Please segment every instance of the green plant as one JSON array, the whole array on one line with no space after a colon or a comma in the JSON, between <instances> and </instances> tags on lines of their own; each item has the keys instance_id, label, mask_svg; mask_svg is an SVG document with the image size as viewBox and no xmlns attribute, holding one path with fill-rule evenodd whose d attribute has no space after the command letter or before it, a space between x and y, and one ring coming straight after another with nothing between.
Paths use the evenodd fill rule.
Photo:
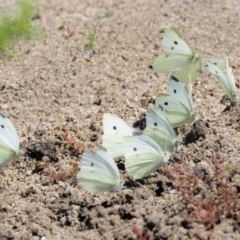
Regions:
<instances>
[{"instance_id":1,"label":"green plant","mask_svg":"<svg viewBox=\"0 0 240 240\"><path fill-rule=\"evenodd\" d=\"M111 16L110 9L108 8L106 8L106 11L105 11L103 16L99 18L99 19L96 24L93 30L94 31L89 32L88 40L88 44L87 44L90 50L92 50L94 53L95 46L95 42L96 36L100 21L101 20L105 18L109 18Z\"/></svg>"},{"instance_id":2,"label":"green plant","mask_svg":"<svg viewBox=\"0 0 240 240\"><path fill-rule=\"evenodd\" d=\"M36 13L36 8L34 2L30 0L26 0L24 1L18 1L16 5L16 8L13 14L9 14L9 13L3 10L0 16L0 50L1 52L5 50L7 46L13 42L15 40L21 38L29 38L36 35L37 31L35 27L33 26L32 21L37 12Z\"/></svg>"},{"instance_id":3,"label":"green plant","mask_svg":"<svg viewBox=\"0 0 240 240\"><path fill-rule=\"evenodd\" d=\"M88 45L91 50L94 51L95 47L95 41L98 25L99 27L99 21L98 21L92 32L89 33L89 40Z\"/></svg>"},{"instance_id":4,"label":"green plant","mask_svg":"<svg viewBox=\"0 0 240 240\"><path fill-rule=\"evenodd\" d=\"M110 18L111 14L110 9L108 8L106 8L103 18Z\"/></svg>"}]
</instances>

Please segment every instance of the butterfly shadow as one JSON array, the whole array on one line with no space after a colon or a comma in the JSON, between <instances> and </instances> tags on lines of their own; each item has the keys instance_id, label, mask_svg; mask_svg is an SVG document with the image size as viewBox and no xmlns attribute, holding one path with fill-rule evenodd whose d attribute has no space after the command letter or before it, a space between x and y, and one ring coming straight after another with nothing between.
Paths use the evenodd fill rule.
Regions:
<instances>
[{"instance_id":1,"label":"butterfly shadow","mask_svg":"<svg viewBox=\"0 0 240 240\"><path fill-rule=\"evenodd\" d=\"M193 123L191 131L188 133L186 135L183 140L183 144L186 145L190 144L191 143L198 142L196 141L202 140L204 139L207 132L207 128L209 128L208 123L206 123L202 120L200 119Z\"/></svg>"},{"instance_id":2,"label":"butterfly shadow","mask_svg":"<svg viewBox=\"0 0 240 240\"><path fill-rule=\"evenodd\" d=\"M123 172L124 178L124 189L132 189L140 187L144 184L144 180L142 179L137 179L139 180L134 179L126 173L125 164L125 160L119 159L116 163L119 170Z\"/></svg>"},{"instance_id":3,"label":"butterfly shadow","mask_svg":"<svg viewBox=\"0 0 240 240\"><path fill-rule=\"evenodd\" d=\"M146 117L145 116L143 117L139 120L136 121L133 125L134 128L139 129L143 131L146 127Z\"/></svg>"},{"instance_id":4,"label":"butterfly shadow","mask_svg":"<svg viewBox=\"0 0 240 240\"><path fill-rule=\"evenodd\" d=\"M220 104L222 104L226 106L224 110L221 112L227 112L231 110L233 106L234 107L236 104L236 103L231 101L231 98L225 94L220 101Z\"/></svg>"}]
</instances>

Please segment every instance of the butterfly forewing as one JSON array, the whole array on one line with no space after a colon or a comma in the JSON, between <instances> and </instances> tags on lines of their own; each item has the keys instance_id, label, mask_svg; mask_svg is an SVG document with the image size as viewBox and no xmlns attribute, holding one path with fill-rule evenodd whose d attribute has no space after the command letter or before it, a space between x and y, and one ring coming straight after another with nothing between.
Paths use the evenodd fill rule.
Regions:
<instances>
[{"instance_id":1,"label":"butterfly forewing","mask_svg":"<svg viewBox=\"0 0 240 240\"><path fill-rule=\"evenodd\" d=\"M168 94L164 93L158 93L155 100L155 109L157 109L159 105L161 105L165 111L170 123L171 123L172 127L178 127L184 124L191 123L195 120L195 113L190 111L183 103L176 98Z\"/></svg>"},{"instance_id":2,"label":"butterfly forewing","mask_svg":"<svg viewBox=\"0 0 240 240\"><path fill-rule=\"evenodd\" d=\"M152 109L147 109L146 118L147 126L144 130L143 133L154 140L155 142L159 144L164 151L173 152L177 149L179 148L179 144L180 142L177 136L162 107L160 105L160 107L157 111Z\"/></svg>"},{"instance_id":3,"label":"butterfly forewing","mask_svg":"<svg viewBox=\"0 0 240 240\"><path fill-rule=\"evenodd\" d=\"M219 67L215 65L211 64L208 63L208 67L209 71L218 81L223 88L227 95L231 98L232 102L237 102L238 100L238 95L236 89L234 77L232 71L232 70L229 66L227 58L226 60L226 70L227 74L225 75Z\"/></svg>"},{"instance_id":4,"label":"butterfly forewing","mask_svg":"<svg viewBox=\"0 0 240 240\"><path fill-rule=\"evenodd\" d=\"M5 145L7 147L11 148L12 150L17 151L19 150L19 139L16 131L14 127L8 117L7 118L4 114L0 113L0 136L1 144Z\"/></svg>"},{"instance_id":5,"label":"butterfly forewing","mask_svg":"<svg viewBox=\"0 0 240 240\"><path fill-rule=\"evenodd\" d=\"M203 73L207 74L211 73L210 69L211 65L212 65L216 66L222 70L226 68L226 60L221 59L217 58L207 57L203 57L201 58L202 62L202 67L201 69Z\"/></svg>"},{"instance_id":6,"label":"butterfly forewing","mask_svg":"<svg viewBox=\"0 0 240 240\"><path fill-rule=\"evenodd\" d=\"M77 175L78 182L84 189L90 192L94 192L115 191L122 189L122 181L120 177L119 171L114 161L110 155L104 147L100 147L96 152L92 150L88 149L85 150L82 159L80 166L81 170Z\"/></svg>"},{"instance_id":7,"label":"butterfly forewing","mask_svg":"<svg viewBox=\"0 0 240 240\"><path fill-rule=\"evenodd\" d=\"M145 177L149 175L156 170L161 166L167 162L169 157L169 154L164 152L163 151L159 145L153 140L147 136L145 135L140 135L142 136L137 136L135 137L128 143L124 146L124 153L126 160L126 169L129 174L133 177L138 179L141 178Z\"/></svg>"},{"instance_id":8,"label":"butterfly forewing","mask_svg":"<svg viewBox=\"0 0 240 240\"><path fill-rule=\"evenodd\" d=\"M172 53L188 55L194 55L194 53L190 47L188 45L182 38L175 27L171 26L166 32L164 35L162 42L162 46L165 51Z\"/></svg>"},{"instance_id":9,"label":"butterfly forewing","mask_svg":"<svg viewBox=\"0 0 240 240\"><path fill-rule=\"evenodd\" d=\"M179 100L181 102L187 107L190 112L192 111L192 105L190 100L181 82L173 75L171 75L169 80L168 82L167 93L172 96Z\"/></svg>"},{"instance_id":10,"label":"butterfly forewing","mask_svg":"<svg viewBox=\"0 0 240 240\"><path fill-rule=\"evenodd\" d=\"M123 142L123 138L127 137L131 138L133 133L135 129L131 127L123 120L117 116L113 114L107 113L105 113L103 117L103 131L104 133L102 137L102 141L103 141L102 145L106 148L113 158L121 158L123 155L123 151L122 146Z\"/></svg>"},{"instance_id":11,"label":"butterfly forewing","mask_svg":"<svg viewBox=\"0 0 240 240\"><path fill-rule=\"evenodd\" d=\"M16 131L14 127L11 122L4 114L0 113L0 169L7 165L8 163L17 158L22 154L24 153L23 151L19 149L19 139Z\"/></svg>"},{"instance_id":12,"label":"butterfly forewing","mask_svg":"<svg viewBox=\"0 0 240 240\"><path fill-rule=\"evenodd\" d=\"M146 116L147 129L148 128L157 128L162 131L165 132L173 138L175 138L177 137L175 132L170 123L163 108L159 106L160 107L156 110L152 109L147 109Z\"/></svg>"}]
</instances>

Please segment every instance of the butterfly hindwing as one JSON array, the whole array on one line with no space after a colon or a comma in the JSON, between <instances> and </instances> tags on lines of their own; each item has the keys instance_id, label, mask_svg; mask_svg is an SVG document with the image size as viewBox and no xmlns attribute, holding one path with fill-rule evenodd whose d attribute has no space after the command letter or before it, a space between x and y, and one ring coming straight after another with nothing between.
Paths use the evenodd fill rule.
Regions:
<instances>
[{"instance_id":1,"label":"butterfly hindwing","mask_svg":"<svg viewBox=\"0 0 240 240\"><path fill-rule=\"evenodd\" d=\"M192 62L187 65L186 66L181 68L174 71L173 74L175 76L183 83L190 83L196 79L197 79L200 73L202 65L202 62L200 56L196 56L192 61Z\"/></svg>"},{"instance_id":2,"label":"butterfly hindwing","mask_svg":"<svg viewBox=\"0 0 240 240\"><path fill-rule=\"evenodd\" d=\"M171 71L170 72L176 71L174 70L178 69L181 69L185 67L190 65L193 59L193 57L188 55L180 54L165 54L167 55L162 55L155 58L152 64L153 69L154 71L163 73Z\"/></svg>"}]
</instances>

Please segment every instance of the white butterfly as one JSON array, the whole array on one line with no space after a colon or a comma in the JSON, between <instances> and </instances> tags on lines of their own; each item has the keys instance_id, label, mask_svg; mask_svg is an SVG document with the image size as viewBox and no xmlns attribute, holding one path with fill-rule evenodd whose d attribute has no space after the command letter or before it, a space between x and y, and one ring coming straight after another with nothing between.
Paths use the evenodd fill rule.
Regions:
<instances>
[{"instance_id":1,"label":"white butterfly","mask_svg":"<svg viewBox=\"0 0 240 240\"><path fill-rule=\"evenodd\" d=\"M223 88L226 93L231 99L231 100L233 103L238 102L238 94L236 89L235 82L233 74L232 69L233 68L229 67L229 63L227 57L226 58L226 75L215 65L214 64L210 64L207 62L205 62L204 67L204 68L209 70L206 70L206 71L212 74L218 81Z\"/></svg>"},{"instance_id":2,"label":"white butterfly","mask_svg":"<svg viewBox=\"0 0 240 240\"><path fill-rule=\"evenodd\" d=\"M0 169L7 165L8 163L17 158L22 154L24 153L24 151L19 149L19 139L16 131L10 120L4 114L0 113Z\"/></svg>"},{"instance_id":3,"label":"white butterfly","mask_svg":"<svg viewBox=\"0 0 240 240\"><path fill-rule=\"evenodd\" d=\"M123 147L122 145L124 141L129 141L132 137L134 131L136 131L137 130L132 127L131 127L123 120L117 116L113 114L107 113L105 113L103 117L103 131L104 133L102 137L102 141L103 141L102 145L107 149L111 156L115 159L123 157Z\"/></svg>"},{"instance_id":4,"label":"white butterfly","mask_svg":"<svg viewBox=\"0 0 240 240\"><path fill-rule=\"evenodd\" d=\"M163 73L168 71L173 72L174 70L174 75L179 78L180 81L186 83L190 81L194 81L198 76L201 71L202 65L202 61L208 61L217 65L221 68L225 68L225 61L217 58L202 57L194 52L183 39L175 27L171 26L166 32L164 36L162 41L162 45L163 49L171 54L162 55L154 59L152 66L155 71Z\"/></svg>"},{"instance_id":5,"label":"white butterfly","mask_svg":"<svg viewBox=\"0 0 240 240\"><path fill-rule=\"evenodd\" d=\"M175 76L171 75L168 84L167 93L159 93L156 95L155 104L155 108L158 109L159 105L164 109L169 120L169 121L174 128L182 125L194 122L196 119L196 114L193 110L191 101L181 83Z\"/></svg>"},{"instance_id":6,"label":"white butterfly","mask_svg":"<svg viewBox=\"0 0 240 240\"><path fill-rule=\"evenodd\" d=\"M146 123L147 127L144 129L143 133L151 138L157 143L159 144L164 151L173 152L174 152L179 149L180 141L177 137L176 133L168 119L165 112L163 108L162 108L160 104L159 107L157 111L152 109L147 109L146 116Z\"/></svg>"},{"instance_id":7,"label":"white butterfly","mask_svg":"<svg viewBox=\"0 0 240 240\"><path fill-rule=\"evenodd\" d=\"M134 137L131 141L125 144L124 149L124 154L126 159L125 164L126 170L133 178L140 179L148 176L166 163L167 163L170 156L168 152L164 152L160 146L153 139L143 134L142 135L138 135Z\"/></svg>"},{"instance_id":8,"label":"white butterfly","mask_svg":"<svg viewBox=\"0 0 240 240\"><path fill-rule=\"evenodd\" d=\"M88 149L85 150L80 164L80 170L77 175L77 179L79 184L86 190L93 193L99 193L109 191L120 191L123 187L123 181L120 177L120 174L115 162L105 148L101 147L95 152L94 150Z\"/></svg>"}]
</instances>

